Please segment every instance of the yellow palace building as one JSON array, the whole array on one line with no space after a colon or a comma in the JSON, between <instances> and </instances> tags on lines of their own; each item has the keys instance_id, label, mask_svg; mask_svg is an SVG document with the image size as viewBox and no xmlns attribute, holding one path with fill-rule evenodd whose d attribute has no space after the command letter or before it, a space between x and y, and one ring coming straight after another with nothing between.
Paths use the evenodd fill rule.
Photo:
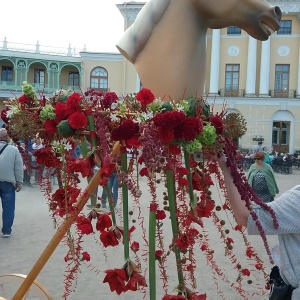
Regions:
<instances>
[{"instance_id":1,"label":"yellow palace building","mask_svg":"<svg viewBox=\"0 0 300 300\"><path fill-rule=\"evenodd\" d=\"M256 144L258 139L263 139L263 145L269 148L273 147L276 151L292 153L300 149L300 20L300 1L288 0L269 1L272 5L280 7L283 14L280 29L270 37L268 41L261 42L252 38L244 31L237 27L209 30L207 36L206 78L204 98L212 106L215 112L219 111L226 105L227 110L240 113L246 118L248 132L237 142L241 148L250 149ZM66 49L44 47L38 43L34 45L25 45L9 42L5 37L0 46L0 110L4 107L3 101L22 94L22 81L28 81L41 94L48 96L62 88L83 92L90 89L116 92L120 96L129 93L136 93L141 87L141 83L134 66L117 51L113 53L90 52L85 49L77 53L70 47ZM126 2L117 6L124 19L124 30L130 26L143 6L144 2Z\"/></svg>"}]
</instances>

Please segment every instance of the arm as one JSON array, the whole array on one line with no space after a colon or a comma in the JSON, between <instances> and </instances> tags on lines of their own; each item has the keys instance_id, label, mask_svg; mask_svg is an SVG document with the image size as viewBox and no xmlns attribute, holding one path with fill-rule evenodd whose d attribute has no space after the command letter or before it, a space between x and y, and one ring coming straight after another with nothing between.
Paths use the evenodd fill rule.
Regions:
<instances>
[{"instance_id":1,"label":"arm","mask_svg":"<svg viewBox=\"0 0 300 300\"><path fill-rule=\"evenodd\" d=\"M240 195L233 181L233 179L230 170L226 165L226 159L224 155L223 154L219 160L219 163L220 167L223 172L225 183L228 199L229 201L235 217L238 223L238 224L242 225L246 227L247 225L247 221L250 213Z\"/></svg>"}]
</instances>

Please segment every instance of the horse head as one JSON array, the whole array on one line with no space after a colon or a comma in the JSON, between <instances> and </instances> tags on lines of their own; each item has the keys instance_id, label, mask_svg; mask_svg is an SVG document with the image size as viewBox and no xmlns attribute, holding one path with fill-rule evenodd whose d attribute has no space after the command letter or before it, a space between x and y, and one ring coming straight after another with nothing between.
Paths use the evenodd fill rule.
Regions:
<instances>
[{"instance_id":1,"label":"horse head","mask_svg":"<svg viewBox=\"0 0 300 300\"><path fill-rule=\"evenodd\" d=\"M281 11L279 7L274 7L265 0L150 0L142 9L134 22L126 31L117 45L118 49L129 61L133 63L140 77L143 86L152 90L156 97L171 98L178 101L184 97L197 96L202 96L205 79L206 37L208 28L216 29L231 26L237 26L241 28L254 38L262 41L267 40L274 31L278 30L281 17Z\"/></svg>"}]
</instances>

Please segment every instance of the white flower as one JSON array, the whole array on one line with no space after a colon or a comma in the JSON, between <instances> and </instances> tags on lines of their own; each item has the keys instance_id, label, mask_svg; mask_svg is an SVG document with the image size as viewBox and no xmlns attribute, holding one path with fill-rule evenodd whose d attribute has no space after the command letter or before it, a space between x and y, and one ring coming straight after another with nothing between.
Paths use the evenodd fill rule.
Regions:
<instances>
[{"instance_id":1,"label":"white flower","mask_svg":"<svg viewBox=\"0 0 300 300\"><path fill-rule=\"evenodd\" d=\"M110 114L110 117L111 121L115 122L118 121L118 116L115 114Z\"/></svg>"},{"instance_id":2,"label":"white flower","mask_svg":"<svg viewBox=\"0 0 300 300\"><path fill-rule=\"evenodd\" d=\"M181 105L177 105L177 110L180 111L184 111L184 107Z\"/></svg>"},{"instance_id":3,"label":"white flower","mask_svg":"<svg viewBox=\"0 0 300 300\"><path fill-rule=\"evenodd\" d=\"M67 151L68 151L72 150L72 146L69 141L64 145L64 149Z\"/></svg>"},{"instance_id":4,"label":"white flower","mask_svg":"<svg viewBox=\"0 0 300 300\"><path fill-rule=\"evenodd\" d=\"M10 108L6 113L7 118L11 118L12 116L17 114L20 113L20 109L19 106L13 105L8 107Z\"/></svg>"},{"instance_id":5,"label":"white flower","mask_svg":"<svg viewBox=\"0 0 300 300\"><path fill-rule=\"evenodd\" d=\"M111 104L111 109L113 110L117 108L118 107L118 103L115 102Z\"/></svg>"}]
</instances>

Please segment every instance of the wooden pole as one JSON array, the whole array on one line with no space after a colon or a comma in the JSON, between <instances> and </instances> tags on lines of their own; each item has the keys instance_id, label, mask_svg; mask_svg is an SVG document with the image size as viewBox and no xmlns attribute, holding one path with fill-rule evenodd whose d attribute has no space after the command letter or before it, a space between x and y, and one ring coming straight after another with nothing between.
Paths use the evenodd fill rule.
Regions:
<instances>
[{"instance_id":1,"label":"wooden pole","mask_svg":"<svg viewBox=\"0 0 300 300\"><path fill-rule=\"evenodd\" d=\"M57 247L69 228L73 223L81 211L88 200L90 193L94 192L101 179L100 168L91 180L81 196L78 200L76 205L77 209L73 213L67 217L58 229L46 247L43 252L34 265L16 293L12 299L13 300L18 300L22 299L29 289Z\"/></svg>"}]
</instances>

